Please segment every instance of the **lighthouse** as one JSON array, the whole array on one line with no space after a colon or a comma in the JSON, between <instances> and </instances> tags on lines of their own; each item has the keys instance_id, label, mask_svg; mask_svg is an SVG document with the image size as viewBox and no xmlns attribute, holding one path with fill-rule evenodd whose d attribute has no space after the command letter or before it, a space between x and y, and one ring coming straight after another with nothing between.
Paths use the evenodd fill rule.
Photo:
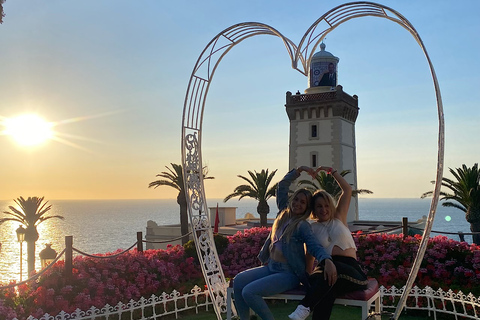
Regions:
<instances>
[{"instance_id":1,"label":"lighthouse","mask_svg":"<svg viewBox=\"0 0 480 320\"><path fill-rule=\"evenodd\" d=\"M352 171L344 177L351 184L353 189L357 189L357 176L355 130L355 124L358 114L358 99L356 95L351 96L343 91L343 87L338 84L338 68L339 58L325 50L326 45L321 43L319 52L315 53L311 60L308 72L308 87L303 94L297 91L297 94L286 92L286 112L289 118L290 124L289 151L289 168L305 165L316 167L321 165L333 167L340 172L346 170ZM351 202L347 218L348 222L358 220L358 197L354 196Z\"/></svg>"}]
</instances>

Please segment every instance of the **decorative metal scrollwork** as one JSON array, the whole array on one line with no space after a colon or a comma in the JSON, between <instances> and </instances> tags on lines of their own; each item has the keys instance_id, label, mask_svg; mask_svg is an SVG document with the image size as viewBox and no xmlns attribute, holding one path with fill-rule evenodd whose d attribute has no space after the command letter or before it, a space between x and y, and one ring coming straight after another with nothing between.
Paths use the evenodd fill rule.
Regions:
<instances>
[{"instance_id":1,"label":"decorative metal scrollwork","mask_svg":"<svg viewBox=\"0 0 480 320\"><path fill-rule=\"evenodd\" d=\"M306 76L308 72L310 62L317 47L326 35L343 23L355 18L371 16L384 18L394 22L406 29L415 39L423 51L429 65L435 89L439 122L437 172L432 200L422 240L407 283L393 318L398 319L399 314L405 305L408 294L412 286L424 255L432 226L439 198L443 170L444 156L444 125L443 106L439 86L433 66L422 40L411 23L403 16L391 8L371 2L353 2L341 5L330 10L320 17L307 31L301 40L298 48L294 43L272 27L265 24L251 22L236 24L222 31L209 42L202 52L193 69L188 86L184 103L182 135L182 158L185 189L193 235L204 275L215 309L218 319L222 319L221 313L225 311L227 284L221 267L213 240L213 235L210 225L203 184L201 144L201 137L203 114L206 99L212 79L216 69L223 58L232 48L244 40L257 35L274 35L282 40L291 59L292 67Z\"/></svg>"}]
</instances>

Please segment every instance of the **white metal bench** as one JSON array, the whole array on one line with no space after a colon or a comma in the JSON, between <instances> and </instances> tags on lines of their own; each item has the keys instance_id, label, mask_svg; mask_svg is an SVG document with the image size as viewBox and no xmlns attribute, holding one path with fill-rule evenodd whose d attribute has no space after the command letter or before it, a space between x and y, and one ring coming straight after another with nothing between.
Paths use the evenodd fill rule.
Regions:
<instances>
[{"instance_id":1,"label":"white metal bench","mask_svg":"<svg viewBox=\"0 0 480 320\"><path fill-rule=\"evenodd\" d=\"M362 308L362 320L364 320L368 318L373 303L374 311L376 313L381 313L382 306L381 306L379 286L376 279L369 279L367 287L365 290L361 290L348 293L336 299L335 304L350 306L358 306ZM302 288L298 288L291 290L272 296L266 297L264 298L268 299L303 300L306 291ZM231 320L232 314L232 310L231 303L232 305L233 288L231 285L227 290L227 320Z\"/></svg>"}]
</instances>

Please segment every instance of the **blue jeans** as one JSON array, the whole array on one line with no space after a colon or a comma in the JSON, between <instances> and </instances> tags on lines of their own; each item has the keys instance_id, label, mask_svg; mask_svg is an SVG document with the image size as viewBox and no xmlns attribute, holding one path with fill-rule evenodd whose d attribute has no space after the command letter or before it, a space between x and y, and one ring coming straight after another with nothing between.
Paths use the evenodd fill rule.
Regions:
<instances>
[{"instance_id":1,"label":"blue jeans","mask_svg":"<svg viewBox=\"0 0 480 320\"><path fill-rule=\"evenodd\" d=\"M298 277L292 272L287 264L277 262L270 260L267 265L246 270L236 275L233 286L235 305L241 320L249 320L250 315L249 311L250 307L262 320L274 320L273 315L262 297L274 295L297 287L300 282Z\"/></svg>"}]
</instances>

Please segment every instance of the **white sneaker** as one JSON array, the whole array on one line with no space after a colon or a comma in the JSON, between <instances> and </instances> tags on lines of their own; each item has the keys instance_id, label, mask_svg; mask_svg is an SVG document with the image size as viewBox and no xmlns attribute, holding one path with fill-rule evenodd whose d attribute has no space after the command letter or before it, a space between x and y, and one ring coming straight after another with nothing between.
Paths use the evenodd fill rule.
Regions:
<instances>
[{"instance_id":1,"label":"white sneaker","mask_svg":"<svg viewBox=\"0 0 480 320\"><path fill-rule=\"evenodd\" d=\"M306 307L300 304L301 305L298 305L295 311L288 316L290 319L295 320L304 320L309 316L310 312L310 308L308 307Z\"/></svg>"}]
</instances>

